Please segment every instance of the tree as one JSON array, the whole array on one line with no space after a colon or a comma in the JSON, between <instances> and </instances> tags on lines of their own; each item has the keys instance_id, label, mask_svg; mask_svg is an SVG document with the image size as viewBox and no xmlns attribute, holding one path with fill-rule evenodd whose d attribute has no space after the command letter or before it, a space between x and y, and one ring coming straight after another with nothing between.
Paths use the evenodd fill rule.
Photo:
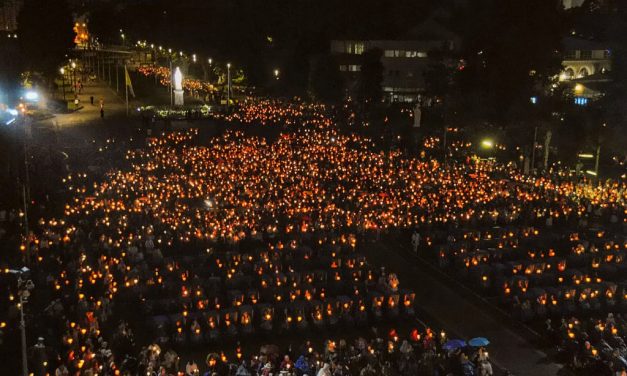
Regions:
<instances>
[{"instance_id":1,"label":"tree","mask_svg":"<svg viewBox=\"0 0 627 376\"><path fill-rule=\"evenodd\" d=\"M357 95L359 100L364 104L373 104L381 101L383 94L382 86L383 78L383 64L381 63L382 51L377 48L367 50L363 53L361 70L359 78Z\"/></svg>"},{"instance_id":2,"label":"tree","mask_svg":"<svg viewBox=\"0 0 627 376\"><path fill-rule=\"evenodd\" d=\"M73 45L73 23L72 16L65 0L26 0L18 17L18 30L21 49L24 59L25 68L41 72L47 75L56 74L68 51Z\"/></svg>"},{"instance_id":3,"label":"tree","mask_svg":"<svg viewBox=\"0 0 627 376\"><path fill-rule=\"evenodd\" d=\"M334 57L328 54L318 56L314 60L309 79L309 95L314 100L333 103L339 102L343 97L343 81L338 68L338 65Z\"/></svg>"},{"instance_id":4,"label":"tree","mask_svg":"<svg viewBox=\"0 0 627 376\"><path fill-rule=\"evenodd\" d=\"M465 31L464 52L467 62L460 78L467 98L484 98L483 108L491 109L489 116L496 120L507 119L511 109L526 104L538 88L547 85L554 76L558 74L561 68L561 43L563 32L563 17L558 0L477 0L467 10L468 24Z\"/></svg>"}]
</instances>

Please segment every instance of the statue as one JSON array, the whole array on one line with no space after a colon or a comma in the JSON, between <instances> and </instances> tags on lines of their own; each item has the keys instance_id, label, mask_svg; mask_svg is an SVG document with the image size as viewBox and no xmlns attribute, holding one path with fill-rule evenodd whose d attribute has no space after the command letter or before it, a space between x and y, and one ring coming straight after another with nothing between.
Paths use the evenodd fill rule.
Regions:
<instances>
[{"instance_id":1,"label":"statue","mask_svg":"<svg viewBox=\"0 0 627 376\"><path fill-rule=\"evenodd\" d=\"M418 100L415 107L414 112L414 122L413 127L416 128L420 128L421 124L421 116L422 114L421 109L421 105L420 100Z\"/></svg>"},{"instance_id":2,"label":"statue","mask_svg":"<svg viewBox=\"0 0 627 376\"><path fill-rule=\"evenodd\" d=\"M183 77L179 67L176 67L173 78L174 103L175 106L184 106L184 92L182 86Z\"/></svg>"}]
</instances>

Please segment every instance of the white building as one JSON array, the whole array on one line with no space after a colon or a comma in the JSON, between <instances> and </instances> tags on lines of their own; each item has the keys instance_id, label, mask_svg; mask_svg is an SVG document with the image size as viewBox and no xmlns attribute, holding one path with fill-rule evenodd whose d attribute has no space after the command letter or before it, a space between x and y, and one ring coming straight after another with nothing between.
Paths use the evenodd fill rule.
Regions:
<instances>
[{"instance_id":1,"label":"white building","mask_svg":"<svg viewBox=\"0 0 627 376\"><path fill-rule=\"evenodd\" d=\"M568 37L563 40L564 54L562 64L563 70L560 76L560 81L579 79L591 76L602 75L612 70L611 52L607 46L596 42L583 39Z\"/></svg>"}]
</instances>

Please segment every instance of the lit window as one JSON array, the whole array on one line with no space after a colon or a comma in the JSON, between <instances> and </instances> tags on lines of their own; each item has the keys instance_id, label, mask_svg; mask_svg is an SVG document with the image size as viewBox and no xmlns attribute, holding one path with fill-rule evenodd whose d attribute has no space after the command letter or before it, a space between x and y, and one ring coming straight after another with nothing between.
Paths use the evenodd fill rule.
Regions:
<instances>
[{"instance_id":1,"label":"lit window","mask_svg":"<svg viewBox=\"0 0 627 376\"><path fill-rule=\"evenodd\" d=\"M425 58L427 57L427 53L425 52L417 52L417 57L421 58Z\"/></svg>"},{"instance_id":2,"label":"lit window","mask_svg":"<svg viewBox=\"0 0 627 376\"><path fill-rule=\"evenodd\" d=\"M349 71L353 72L357 72L361 70L361 66L359 65L349 65L348 68Z\"/></svg>"},{"instance_id":3,"label":"lit window","mask_svg":"<svg viewBox=\"0 0 627 376\"><path fill-rule=\"evenodd\" d=\"M385 50L384 55L386 57L394 57L394 50Z\"/></svg>"},{"instance_id":4,"label":"lit window","mask_svg":"<svg viewBox=\"0 0 627 376\"><path fill-rule=\"evenodd\" d=\"M362 42L357 42L359 43L355 43L354 48L354 53L359 55L364 53L364 43Z\"/></svg>"},{"instance_id":5,"label":"lit window","mask_svg":"<svg viewBox=\"0 0 627 376\"><path fill-rule=\"evenodd\" d=\"M347 71L347 66L345 65L340 65L339 67L340 71Z\"/></svg>"}]
</instances>

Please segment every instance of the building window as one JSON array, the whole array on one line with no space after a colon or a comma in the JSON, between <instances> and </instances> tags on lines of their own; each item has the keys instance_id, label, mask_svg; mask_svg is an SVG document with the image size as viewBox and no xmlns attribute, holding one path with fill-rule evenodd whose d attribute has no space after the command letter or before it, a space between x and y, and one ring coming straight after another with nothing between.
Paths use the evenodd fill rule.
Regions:
<instances>
[{"instance_id":1,"label":"building window","mask_svg":"<svg viewBox=\"0 0 627 376\"><path fill-rule=\"evenodd\" d=\"M611 54L610 55L610 51L609 50L605 50L604 49L603 54L604 59L609 59Z\"/></svg>"},{"instance_id":2,"label":"building window","mask_svg":"<svg viewBox=\"0 0 627 376\"><path fill-rule=\"evenodd\" d=\"M580 51L580 58L584 60L588 60L592 58L592 51L590 50L584 50Z\"/></svg>"},{"instance_id":3,"label":"building window","mask_svg":"<svg viewBox=\"0 0 627 376\"><path fill-rule=\"evenodd\" d=\"M360 55L364 53L365 46L363 42L347 42L346 45L346 53L351 54L356 54Z\"/></svg>"},{"instance_id":4,"label":"building window","mask_svg":"<svg viewBox=\"0 0 627 376\"><path fill-rule=\"evenodd\" d=\"M347 71L347 66L345 65L340 65L339 68L339 70L344 72Z\"/></svg>"},{"instance_id":5,"label":"building window","mask_svg":"<svg viewBox=\"0 0 627 376\"><path fill-rule=\"evenodd\" d=\"M421 51L417 52L417 57L422 58L426 58L428 56L426 52L419 52Z\"/></svg>"},{"instance_id":6,"label":"building window","mask_svg":"<svg viewBox=\"0 0 627 376\"><path fill-rule=\"evenodd\" d=\"M361 66L359 65L349 65L348 68L349 71L352 72L357 72L361 71Z\"/></svg>"},{"instance_id":7,"label":"building window","mask_svg":"<svg viewBox=\"0 0 627 376\"><path fill-rule=\"evenodd\" d=\"M574 50L567 50L566 52L565 50L564 58L567 60L571 60L576 59L576 51Z\"/></svg>"},{"instance_id":8,"label":"building window","mask_svg":"<svg viewBox=\"0 0 627 376\"><path fill-rule=\"evenodd\" d=\"M354 53L359 55L363 54L364 50L364 43L362 42L356 42L354 46Z\"/></svg>"},{"instance_id":9,"label":"building window","mask_svg":"<svg viewBox=\"0 0 627 376\"><path fill-rule=\"evenodd\" d=\"M384 56L387 57L394 57L394 50L385 50L384 52Z\"/></svg>"}]
</instances>

